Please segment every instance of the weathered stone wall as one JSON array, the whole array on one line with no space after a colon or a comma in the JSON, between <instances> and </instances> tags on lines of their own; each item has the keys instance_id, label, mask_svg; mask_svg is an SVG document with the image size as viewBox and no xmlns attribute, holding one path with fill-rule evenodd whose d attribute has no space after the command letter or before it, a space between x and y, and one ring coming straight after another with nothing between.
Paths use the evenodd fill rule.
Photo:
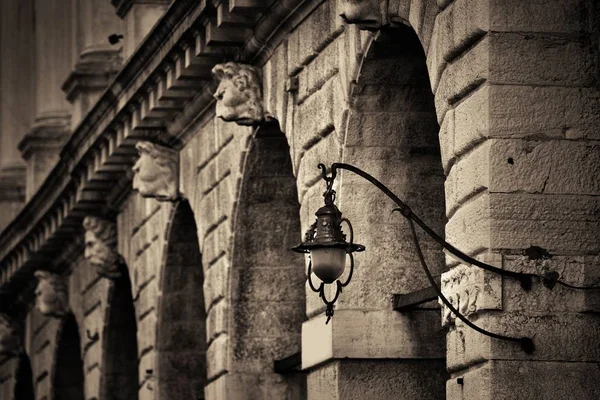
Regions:
<instances>
[{"instance_id":1,"label":"weathered stone wall","mask_svg":"<svg viewBox=\"0 0 600 400\"><path fill-rule=\"evenodd\" d=\"M123 255L128 266L131 283L131 295L134 303L137 328L138 370L139 390L139 399L153 399L154 371L156 371L155 359L156 349L157 299L159 278L164 258L163 253L166 246L166 229L173 205L169 203L160 203L153 199L145 199L134 193L124 204L117 220L118 227L119 253Z\"/></svg>"},{"instance_id":2,"label":"weathered stone wall","mask_svg":"<svg viewBox=\"0 0 600 400\"><path fill-rule=\"evenodd\" d=\"M448 177L446 187L448 223L446 227L446 238L472 255L477 255L505 269L538 273L557 270L565 281L582 285L593 283L598 272L598 174L600 166L596 128L598 113L598 76L597 22L593 22L592 2L556 0L542 4L513 1L489 1L467 2L456 0L443 9L436 20L433 35L436 46L430 48L428 60L435 90L444 168ZM551 292L536 282L531 292L523 291L516 282L504 278L500 295L501 313L481 313L475 319L481 325L495 332L533 338L537 348L532 356L525 355L517 346L482 336L463 326L451 327L448 337L448 369L453 375L465 378L461 386L455 379L448 382L448 398L514 398L517 392L521 396L596 398L598 388L580 383L582 379L594 379L598 371L587 362L595 360L597 318L585 312L597 310L594 292L578 292L558 287ZM531 259L523 251L530 246L538 246L548 251L550 259ZM481 300L498 293L486 293ZM574 332L585 332L585 339ZM569 391L579 387L576 395ZM535 377L547 376L542 382Z\"/></svg>"},{"instance_id":3,"label":"weathered stone wall","mask_svg":"<svg viewBox=\"0 0 600 400\"><path fill-rule=\"evenodd\" d=\"M442 321L440 309L433 303L404 314L390 310L391 294L409 292L427 287L401 216L388 214L394 206L374 189L349 173L337 177L338 206L354 222L356 241L367 245L367 252L357 255L354 279L341 296L332 322L324 325L323 306L317 295L303 288L302 258L286 251L313 222L324 190L316 164L342 161L357 165L383 181L448 241L468 254L505 269L538 273L556 270L566 282L583 285L595 283L600 273L599 242L599 80L597 4L588 0L550 0L542 3L500 0L391 1L391 6L408 26L373 34L360 31L338 18L343 1L323 1L284 38L261 68L264 105L280 126L264 125L256 130L216 119L211 109L198 117L178 136L186 140L180 152L179 188L184 199L171 204L130 194L117 214L118 248L127 265L129 278L117 283L102 278L80 257L71 262L70 303L79 330L86 399L101 399L123 381L135 386L139 400L197 397L211 399L335 399L407 397L457 399L568 398L594 399L600 397L596 386L598 354L598 294L557 287L550 291L535 281L532 290L524 291L515 280L461 272L467 267L446 259L451 272L443 274L444 290L455 295L469 285L487 284L477 295L471 319L484 328L507 335L533 337L537 350L529 356L513 344L490 339L450 319ZM30 355L36 399L51 399L63 320L44 317L33 309L27 318L26 350ZM272 361L300 351L309 376L272 374ZM0 361L0 394L10 400L17 376L15 359ZM114 346L116 332L135 345L133 369L115 355L125 351ZM444 262L438 247L423 238L423 248L434 273L441 274ZM549 252L537 259L524 252L533 245ZM445 344L442 323L449 325Z\"/></svg>"}]
</instances>

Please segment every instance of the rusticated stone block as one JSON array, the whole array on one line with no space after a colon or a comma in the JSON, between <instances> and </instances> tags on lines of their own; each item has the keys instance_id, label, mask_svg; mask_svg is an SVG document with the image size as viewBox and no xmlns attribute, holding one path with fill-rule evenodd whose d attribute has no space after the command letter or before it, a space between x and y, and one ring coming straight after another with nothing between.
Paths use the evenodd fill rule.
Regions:
<instances>
[{"instance_id":1,"label":"rusticated stone block","mask_svg":"<svg viewBox=\"0 0 600 400\"><path fill-rule=\"evenodd\" d=\"M439 136L441 155L442 166L447 177L449 173L452 165L455 159L454 147L455 137L455 109L449 109L444 116L440 126Z\"/></svg>"},{"instance_id":2,"label":"rusticated stone block","mask_svg":"<svg viewBox=\"0 0 600 400\"><path fill-rule=\"evenodd\" d=\"M489 187L489 154L490 144L487 140L476 147L462 157L454 164L447 177L445 184L447 214L451 215L462 203L484 191Z\"/></svg>"},{"instance_id":3,"label":"rusticated stone block","mask_svg":"<svg viewBox=\"0 0 600 400\"><path fill-rule=\"evenodd\" d=\"M212 341L206 354L207 360L207 376L209 380L211 380L228 369L228 349L229 339L227 334L222 334Z\"/></svg>"},{"instance_id":4,"label":"rusticated stone block","mask_svg":"<svg viewBox=\"0 0 600 400\"><path fill-rule=\"evenodd\" d=\"M584 0L549 0L542 2L523 2L519 0L484 0L489 3L490 13L490 26L496 31L531 32L576 33L586 31L590 28L586 23L586 19L581 16L591 11Z\"/></svg>"},{"instance_id":5,"label":"rusticated stone block","mask_svg":"<svg viewBox=\"0 0 600 400\"><path fill-rule=\"evenodd\" d=\"M491 49L490 36L487 35L466 52L448 64L442 74L435 93L435 104L439 123L440 122L450 106L466 96L475 88L487 80L490 73L490 53Z\"/></svg>"},{"instance_id":6,"label":"rusticated stone block","mask_svg":"<svg viewBox=\"0 0 600 400\"><path fill-rule=\"evenodd\" d=\"M211 308L212 304L218 300L227 297L227 293L230 273L230 264L226 257L222 257L205 271L205 276L203 288L204 293L205 305L207 311Z\"/></svg>"},{"instance_id":7,"label":"rusticated stone block","mask_svg":"<svg viewBox=\"0 0 600 400\"><path fill-rule=\"evenodd\" d=\"M272 374L259 374L245 373L242 371L234 373L229 373L220 377L206 386L205 395L207 399L225 400L228 399L248 399L265 400L272 399L301 400L305 399L305 377L301 374L290 374L286 375Z\"/></svg>"},{"instance_id":8,"label":"rusticated stone block","mask_svg":"<svg viewBox=\"0 0 600 400\"><path fill-rule=\"evenodd\" d=\"M461 156L468 151L477 143L481 141L487 136L491 136L495 134L494 130L490 131L490 125L496 122L490 118L490 104L495 101L502 100L495 97L490 97L489 84L485 84L461 102L454 110L454 136L453 147L450 154L455 157ZM521 102L521 109L526 108Z\"/></svg>"},{"instance_id":9,"label":"rusticated stone block","mask_svg":"<svg viewBox=\"0 0 600 400\"><path fill-rule=\"evenodd\" d=\"M524 399L573 399L590 400L597 399L600 395L600 390L597 385L590 385L589 382L597 382L600 376L596 363L534 362L536 361L491 361L461 375L462 383L455 379L448 380L446 395L448 399L486 399L503 400Z\"/></svg>"},{"instance_id":10,"label":"rusticated stone block","mask_svg":"<svg viewBox=\"0 0 600 400\"><path fill-rule=\"evenodd\" d=\"M514 193L490 193L489 197L491 246L496 249L523 249L532 245L541 247L553 254L573 254L573 252L596 252L600 250L600 244L597 239L600 228L600 221L598 213L599 196L584 196L573 194L560 195L536 193Z\"/></svg>"},{"instance_id":11,"label":"rusticated stone block","mask_svg":"<svg viewBox=\"0 0 600 400\"><path fill-rule=\"evenodd\" d=\"M322 87L326 82L334 77L339 72L338 59L338 53L337 42L344 39L338 37L333 42L328 44L318 55L318 56L302 69L298 74L298 84L297 103L300 104L311 95Z\"/></svg>"},{"instance_id":12,"label":"rusticated stone block","mask_svg":"<svg viewBox=\"0 0 600 400\"><path fill-rule=\"evenodd\" d=\"M263 87L264 103L267 110L271 110L273 116L279 123L281 127L285 127L287 118L288 92L283 89L288 82L287 67L288 56L287 49L288 49L287 42L284 42L275 49L272 55L263 68Z\"/></svg>"},{"instance_id":13,"label":"rusticated stone block","mask_svg":"<svg viewBox=\"0 0 600 400\"><path fill-rule=\"evenodd\" d=\"M467 254L472 255L490 248L490 211L489 209L490 195L485 192L480 195L475 197L470 201L462 205L449 219L446 225L445 234L445 240Z\"/></svg>"},{"instance_id":14,"label":"rusticated stone block","mask_svg":"<svg viewBox=\"0 0 600 400\"><path fill-rule=\"evenodd\" d=\"M342 360L333 362L321 367L310 373L307 379L308 399L331 400L388 399L396 398L417 399L439 399L444 398L444 382L447 376L444 370L444 361L439 359L432 360Z\"/></svg>"},{"instance_id":15,"label":"rusticated stone block","mask_svg":"<svg viewBox=\"0 0 600 400\"><path fill-rule=\"evenodd\" d=\"M560 140L548 141L518 140L494 140L490 148L490 180L489 191L494 192L507 192L524 191L528 193L593 195L600 195L600 182L597 178L600 174L600 144Z\"/></svg>"},{"instance_id":16,"label":"rusticated stone block","mask_svg":"<svg viewBox=\"0 0 600 400\"><path fill-rule=\"evenodd\" d=\"M292 75L298 71L317 57L325 46L332 41L340 27L338 27L337 11L335 2L324 2L317 8L292 32L288 38L288 74Z\"/></svg>"},{"instance_id":17,"label":"rusticated stone block","mask_svg":"<svg viewBox=\"0 0 600 400\"><path fill-rule=\"evenodd\" d=\"M489 136L500 137L550 137L565 137L569 139L600 139L600 134L597 127L600 122L600 92L595 88L584 88L496 85L489 85L489 101L482 97L476 100L482 104L489 102ZM456 108L466 106L469 99ZM482 105L472 111L480 110Z\"/></svg>"},{"instance_id":18,"label":"rusticated stone block","mask_svg":"<svg viewBox=\"0 0 600 400\"><path fill-rule=\"evenodd\" d=\"M324 134L332 131L334 126L333 100L333 96L335 80L329 79L322 87L309 97L302 104L295 107L294 112L293 130L294 140L294 149L295 153L293 158L295 162L301 153Z\"/></svg>"},{"instance_id":19,"label":"rusticated stone block","mask_svg":"<svg viewBox=\"0 0 600 400\"><path fill-rule=\"evenodd\" d=\"M210 342L219 335L228 332L230 309L229 303L226 299L222 299L213 305L210 309L206 318L206 330L208 343Z\"/></svg>"},{"instance_id":20,"label":"rusticated stone block","mask_svg":"<svg viewBox=\"0 0 600 400\"><path fill-rule=\"evenodd\" d=\"M528 337L533 339L535 347L533 354L529 355L523 351L518 343L494 339L479 333L465 326L454 329L448 332L447 339L447 363L449 371L455 371L485 360L516 360L531 361L535 360L548 361L561 360L565 362L584 362L597 363L600 356L600 337L599 333L600 319L596 315L579 313L564 313L552 315L541 315L525 310L516 312L490 313L481 313L474 322L480 327L489 331L516 338ZM528 296L527 292L523 291L522 296Z\"/></svg>"},{"instance_id":21,"label":"rusticated stone block","mask_svg":"<svg viewBox=\"0 0 600 400\"><path fill-rule=\"evenodd\" d=\"M317 168L318 164L322 163L329 166L333 163L341 161L342 146L339 142L337 136L334 132L330 132L326 136L305 152L300 161L297 175L298 189L298 197L301 199L309 188L321 179L321 170Z\"/></svg>"},{"instance_id":22,"label":"rusticated stone block","mask_svg":"<svg viewBox=\"0 0 600 400\"><path fill-rule=\"evenodd\" d=\"M213 230L208 233L204 239L202 249L203 264L204 268L208 268L211 265L216 262L218 258L222 257L224 252L228 251L230 242L232 236L230 224L227 219L223 218L219 224L215 226Z\"/></svg>"},{"instance_id":23,"label":"rusticated stone block","mask_svg":"<svg viewBox=\"0 0 600 400\"><path fill-rule=\"evenodd\" d=\"M506 279L504 283L504 307L507 312L513 311L526 310L531 313L550 314L586 312L597 312L600 308L600 290L574 290L557 284L554 288L550 289L544 286L541 280L536 280L531 290L524 292L516 280ZM532 273L541 275L554 271L558 272L562 281L575 286L585 287L597 285L600 280L600 256L558 256L549 254L549 256L533 259L524 255L503 255L503 265L505 269Z\"/></svg>"},{"instance_id":24,"label":"rusticated stone block","mask_svg":"<svg viewBox=\"0 0 600 400\"><path fill-rule=\"evenodd\" d=\"M436 36L437 40L432 46L438 46L436 51L439 58L448 61L453 59L462 52L471 44L487 33L490 29L489 21L490 19L490 11L489 0L456 0L440 12L435 22L437 32Z\"/></svg>"},{"instance_id":25,"label":"rusticated stone block","mask_svg":"<svg viewBox=\"0 0 600 400\"><path fill-rule=\"evenodd\" d=\"M591 42L584 37L573 38L568 36L558 35L515 33L492 33L491 38L490 69L490 80L496 83L506 83L540 85L591 86L597 83L597 62L594 57L594 52Z\"/></svg>"}]
</instances>

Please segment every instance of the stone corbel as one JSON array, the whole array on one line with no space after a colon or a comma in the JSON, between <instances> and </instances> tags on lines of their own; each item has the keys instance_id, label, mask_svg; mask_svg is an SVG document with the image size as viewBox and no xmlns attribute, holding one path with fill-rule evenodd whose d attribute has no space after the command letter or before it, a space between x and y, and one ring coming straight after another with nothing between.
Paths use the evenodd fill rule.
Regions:
<instances>
[{"instance_id":1,"label":"stone corbel","mask_svg":"<svg viewBox=\"0 0 600 400\"><path fill-rule=\"evenodd\" d=\"M260 75L258 71L255 67L244 64L232 62L221 64L217 64L212 70L213 75L219 83L214 95L216 102L216 116L228 122L235 122L239 125L246 126L256 126L271 117L264 110Z\"/></svg>"},{"instance_id":2,"label":"stone corbel","mask_svg":"<svg viewBox=\"0 0 600 400\"><path fill-rule=\"evenodd\" d=\"M36 296L36 307L41 314L58 318L66 316L70 312L68 292L68 276L61 275L42 270L35 271L36 278L38 278L38 284L35 292Z\"/></svg>"},{"instance_id":3,"label":"stone corbel","mask_svg":"<svg viewBox=\"0 0 600 400\"><path fill-rule=\"evenodd\" d=\"M0 355L5 356L7 355L12 356L18 355L22 351L20 338L18 333L18 329L15 321L11 318L4 314L0 314Z\"/></svg>"},{"instance_id":4,"label":"stone corbel","mask_svg":"<svg viewBox=\"0 0 600 400\"><path fill-rule=\"evenodd\" d=\"M376 31L390 24L390 18L389 2L399 0L342 0L341 5L341 9L342 13L340 15L345 22L349 24L356 24L359 29L363 30Z\"/></svg>"},{"instance_id":5,"label":"stone corbel","mask_svg":"<svg viewBox=\"0 0 600 400\"><path fill-rule=\"evenodd\" d=\"M138 191L144 197L154 198L160 201L174 201L179 198L178 183L178 167L179 159L177 151L164 146L145 141L136 142L136 147L140 157L133 167L134 176L133 181L133 189Z\"/></svg>"},{"instance_id":6,"label":"stone corbel","mask_svg":"<svg viewBox=\"0 0 600 400\"><path fill-rule=\"evenodd\" d=\"M449 271L442 274L441 283L441 288L442 292L456 309L466 317L482 310L502 310L502 279L499 275L474 267L462 264ZM460 325L463 323L440 301L442 308L442 326L453 325Z\"/></svg>"},{"instance_id":7,"label":"stone corbel","mask_svg":"<svg viewBox=\"0 0 600 400\"><path fill-rule=\"evenodd\" d=\"M115 223L111 221L96 217L89 216L84 219L83 224L85 231L85 247L84 256L88 263L95 268L98 275L110 279L116 279L121 277L124 261L117 249L117 236Z\"/></svg>"}]
</instances>

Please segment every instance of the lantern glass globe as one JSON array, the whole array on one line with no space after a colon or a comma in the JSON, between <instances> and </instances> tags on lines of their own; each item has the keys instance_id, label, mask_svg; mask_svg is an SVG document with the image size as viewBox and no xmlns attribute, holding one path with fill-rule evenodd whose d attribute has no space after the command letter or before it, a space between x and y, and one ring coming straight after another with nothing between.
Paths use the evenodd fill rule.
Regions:
<instances>
[{"instance_id":1,"label":"lantern glass globe","mask_svg":"<svg viewBox=\"0 0 600 400\"><path fill-rule=\"evenodd\" d=\"M312 270L319 279L326 283L332 283L342 275L345 269L346 257L346 253L345 249L328 247L330 248L324 248L312 249L311 252Z\"/></svg>"}]
</instances>

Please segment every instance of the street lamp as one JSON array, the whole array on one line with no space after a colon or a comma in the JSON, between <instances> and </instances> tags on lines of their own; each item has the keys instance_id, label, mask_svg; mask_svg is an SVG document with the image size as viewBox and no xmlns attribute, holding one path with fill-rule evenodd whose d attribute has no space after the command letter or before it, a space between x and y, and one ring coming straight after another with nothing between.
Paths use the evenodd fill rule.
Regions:
<instances>
[{"instance_id":1,"label":"street lamp","mask_svg":"<svg viewBox=\"0 0 600 400\"><path fill-rule=\"evenodd\" d=\"M353 243L353 230L350 222L347 218L342 218L342 214L334 204L336 192L332 188L335 177L327 178L323 164L319 164L319 168L323 167L323 178L326 182L325 205L316 212L317 220L310 228L305 237L305 242L293 248L295 252L310 254L310 259L308 273L308 282L311 289L319 294L326 306L327 324L333 315L334 311L334 306L343 288L350 283L354 267L353 252L362 252L366 248L362 245ZM326 284L332 284L336 281L336 292L332 300L327 300L324 290ZM338 280L344 272L346 264L346 254L350 259L350 269L348 277L343 283ZM318 288L313 284L311 276L313 271L322 282ZM346 241L347 236L342 232L342 223L346 223L350 233L350 241Z\"/></svg>"},{"instance_id":2,"label":"street lamp","mask_svg":"<svg viewBox=\"0 0 600 400\"><path fill-rule=\"evenodd\" d=\"M531 338L525 337L519 338L506 336L490 332L477 326L459 312L442 293L430 271L424 258L414 224L419 225L423 230L443 247L446 252L463 263L472 265L509 277L519 280L525 290L530 290L533 277L542 277L546 286L551 287L560 282L556 273L547 274L542 276L504 270L481 262L468 256L455 248L438 235L411 211L412 210L384 185L369 174L352 165L334 162L331 167L331 176L327 176L325 164L318 164L323 179L326 183L325 205L316 212L317 220L310 228L303 243L291 249L300 253L309 253L310 259L307 279L311 290L319 294L326 306L327 324L333 315L335 303L344 287L350 283L354 267L353 253L366 250L364 246L353 243L353 230L349 220L342 218L342 214L334 204L335 192L332 188L338 169L348 170L360 176L373 184L398 205L393 211L399 211L408 221L415 249L422 267L437 295L450 311L471 328L485 335L495 338L519 343L525 352L532 353L535 347ZM343 283L338 279L345 270L346 253L350 258L350 270L347 278ZM325 295L325 285L335 284L336 292L332 300L328 300ZM346 236L342 231L342 222L347 223L350 233L350 241L346 242ZM313 272L322 281L318 288L314 284L311 276Z\"/></svg>"}]
</instances>

